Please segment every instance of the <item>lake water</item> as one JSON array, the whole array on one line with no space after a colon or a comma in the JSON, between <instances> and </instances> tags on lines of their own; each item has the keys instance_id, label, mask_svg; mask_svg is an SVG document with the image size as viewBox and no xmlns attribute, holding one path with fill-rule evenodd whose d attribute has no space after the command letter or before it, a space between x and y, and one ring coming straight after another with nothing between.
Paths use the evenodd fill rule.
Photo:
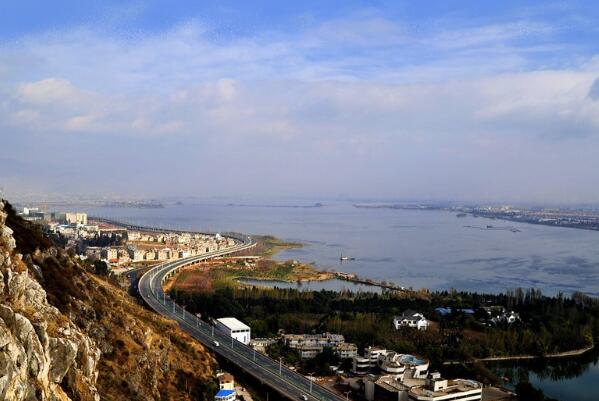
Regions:
<instances>
[{"instance_id":1,"label":"lake water","mask_svg":"<svg viewBox=\"0 0 599 401\"><path fill-rule=\"evenodd\" d=\"M296 289L300 291L320 291L322 290L337 291L366 292L375 293L382 293L382 287L370 285L360 283L356 283L343 280L335 279L321 281L299 282L286 282L274 280L263 280L247 278L241 278L237 280L244 284L256 286L263 286L286 289L287 288Z\"/></svg>"},{"instance_id":2,"label":"lake water","mask_svg":"<svg viewBox=\"0 0 599 401\"><path fill-rule=\"evenodd\" d=\"M454 213L442 211L379 209L359 209L348 203L330 203L318 208L253 207L227 206L224 201L220 203L209 202L166 207L162 209L105 208L86 208L89 213L141 224L186 229L221 231L235 231L253 234L271 234L283 239L304 242L304 248L287 250L275 255L280 260L293 259L314 263L320 267L349 272L373 279L390 281L405 287L437 289L455 288L461 290L485 292L498 292L517 287L537 287L548 293L581 291L599 296L599 232L526 224L470 217L457 218ZM520 231L476 229L489 225L500 227L514 227ZM340 263L340 254L352 257L357 260Z\"/></svg>"},{"instance_id":3,"label":"lake water","mask_svg":"<svg viewBox=\"0 0 599 401\"><path fill-rule=\"evenodd\" d=\"M542 389L546 396L562 401L599 401L599 350L595 349L579 357L541 361L525 361L488 363L488 367L499 375L510 379L506 387L514 386L518 381L528 381L536 387Z\"/></svg>"}]
</instances>

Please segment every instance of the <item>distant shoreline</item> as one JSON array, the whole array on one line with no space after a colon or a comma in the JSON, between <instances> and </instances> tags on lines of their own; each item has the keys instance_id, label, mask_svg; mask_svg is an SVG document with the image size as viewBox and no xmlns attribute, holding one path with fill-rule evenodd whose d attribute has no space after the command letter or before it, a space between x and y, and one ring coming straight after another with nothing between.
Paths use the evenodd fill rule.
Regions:
<instances>
[{"instance_id":1,"label":"distant shoreline","mask_svg":"<svg viewBox=\"0 0 599 401\"><path fill-rule=\"evenodd\" d=\"M471 361L446 361L442 363L445 365L452 365L465 363L484 362L493 362L510 361L523 360L546 359L552 359L572 357L580 356L594 349L596 345L592 345L587 347L568 351L543 355L524 355L502 356L491 357L481 358L477 358Z\"/></svg>"},{"instance_id":2,"label":"distant shoreline","mask_svg":"<svg viewBox=\"0 0 599 401\"><path fill-rule=\"evenodd\" d=\"M263 208L320 208L325 206L321 203L316 203L309 205L280 205L258 204L245 204L229 203L225 205L228 207L240 207Z\"/></svg>"},{"instance_id":3,"label":"distant shoreline","mask_svg":"<svg viewBox=\"0 0 599 401\"><path fill-rule=\"evenodd\" d=\"M572 214L572 211L561 214L555 212L550 214L551 218L537 216L535 211L527 210L523 210L519 214L503 212L495 212L480 210L466 210L471 208L451 208L444 206L440 206L421 204L353 204L353 208L364 209L382 209L420 211L443 211L451 213L456 213L456 217L464 217L464 215L469 215L476 218L480 217L492 220L496 219L518 223L540 225L561 228L570 228L591 231L599 231L599 212L590 215L584 214L586 212L581 211L581 215Z\"/></svg>"},{"instance_id":4,"label":"distant shoreline","mask_svg":"<svg viewBox=\"0 0 599 401\"><path fill-rule=\"evenodd\" d=\"M24 204L25 205L29 205L49 207L65 206L70 208L75 207L85 207L108 208L124 208L147 209L160 209L165 208L164 203L157 201L71 201L73 202L65 201L56 201L52 202L42 202L18 203L18 205Z\"/></svg>"}]
</instances>

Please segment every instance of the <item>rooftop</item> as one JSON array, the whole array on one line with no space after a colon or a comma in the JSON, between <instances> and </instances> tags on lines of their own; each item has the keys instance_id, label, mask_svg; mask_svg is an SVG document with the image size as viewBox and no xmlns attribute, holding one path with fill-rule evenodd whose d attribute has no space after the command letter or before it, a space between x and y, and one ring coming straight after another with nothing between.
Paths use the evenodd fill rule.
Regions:
<instances>
[{"instance_id":1,"label":"rooftop","mask_svg":"<svg viewBox=\"0 0 599 401\"><path fill-rule=\"evenodd\" d=\"M219 390L215 397L225 397L229 396L233 394L235 394L235 390Z\"/></svg>"},{"instance_id":2,"label":"rooftop","mask_svg":"<svg viewBox=\"0 0 599 401\"><path fill-rule=\"evenodd\" d=\"M428 363L428 361L420 359L413 355L406 354L402 354L399 358L399 359L402 364L411 365L423 365Z\"/></svg>"},{"instance_id":3,"label":"rooftop","mask_svg":"<svg viewBox=\"0 0 599 401\"><path fill-rule=\"evenodd\" d=\"M377 381L376 379L376 384L380 386L386 390L392 392L403 391L407 390L411 387L403 383L392 376L381 376Z\"/></svg>"},{"instance_id":4,"label":"rooftop","mask_svg":"<svg viewBox=\"0 0 599 401\"><path fill-rule=\"evenodd\" d=\"M227 317L223 318L217 319L218 321L227 327L231 330L250 330L250 327L245 324L237 319L232 317Z\"/></svg>"},{"instance_id":5,"label":"rooftop","mask_svg":"<svg viewBox=\"0 0 599 401\"><path fill-rule=\"evenodd\" d=\"M232 382L234 381L234 377L230 374L229 373L225 373L218 376L218 381L221 383L228 382Z\"/></svg>"},{"instance_id":6,"label":"rooftop","mask_svg":"<svg viewBox=\"0 0 599 401\"><path fill-rule=\"evenodd\" d=\"M447 380L447 387L436 391L432 391L425 386L419 387L412 387L409 392L419 396L432 394L432 396L438 397L446 395L477 390L482 391L482 385L474 380L458 379L452 380Z\"/></svg>"}]
</instances>

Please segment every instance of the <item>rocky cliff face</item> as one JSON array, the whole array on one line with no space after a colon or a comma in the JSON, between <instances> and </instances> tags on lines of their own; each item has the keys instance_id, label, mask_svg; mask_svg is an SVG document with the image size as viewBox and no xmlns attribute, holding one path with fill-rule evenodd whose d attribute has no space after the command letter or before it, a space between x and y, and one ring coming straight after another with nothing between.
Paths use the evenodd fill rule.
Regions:
<instances>
[{"instance_id":1,"label":"rocky cliff face","mask_svg":"<svg viewBox=\"0 0 599 401\"><path fill-rule=\"evenodd\" d=\"M79 260L62 250L54 248L33 225L20 219L0 201L0 400L145 400L206 400L212 398L215 387L214 379L215 361L202 347L172 323L142 308L122 290L88 272Z\"/></svg>"},{"instance_id":2,"label":"rocky cliff face","mask_svg":"<svg viewBox=\"0 0 599 401\"><path fill-rule=\"evenodd\" d=\"M98 374L97 367L100 356L100 351L95 342L78 328L55 307L48 303L45 291L38 281L31 277L21 255L15 252L16 246L12 229L5 225L6 213L0 209L0 400L70 400L69 393L81 400L99 400L100 396L95 386Z\"/></svg>"}]
</instances>

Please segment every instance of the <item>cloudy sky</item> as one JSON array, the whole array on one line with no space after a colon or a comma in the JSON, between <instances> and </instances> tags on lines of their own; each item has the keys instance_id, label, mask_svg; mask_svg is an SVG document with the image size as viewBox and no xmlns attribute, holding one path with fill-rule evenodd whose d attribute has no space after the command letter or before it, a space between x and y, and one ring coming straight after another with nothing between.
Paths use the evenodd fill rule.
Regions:
<instances>
[{"instance_id":1,"label":"cloudy sky","mask_svg":"<svg viewBox=\"0 0 599 401\"><path fill-rule=\"evenodd\" d=\"M497 200L552 202L599 202L599 5L596 1L514 2L447 1L238 1L93 1L67 0L48 2L24 0L1 5L0 19L0 184L7 196L38 193L117 194L140 197L169 195L353 197L390 199Z\"/></svg>"}]
</instances>

